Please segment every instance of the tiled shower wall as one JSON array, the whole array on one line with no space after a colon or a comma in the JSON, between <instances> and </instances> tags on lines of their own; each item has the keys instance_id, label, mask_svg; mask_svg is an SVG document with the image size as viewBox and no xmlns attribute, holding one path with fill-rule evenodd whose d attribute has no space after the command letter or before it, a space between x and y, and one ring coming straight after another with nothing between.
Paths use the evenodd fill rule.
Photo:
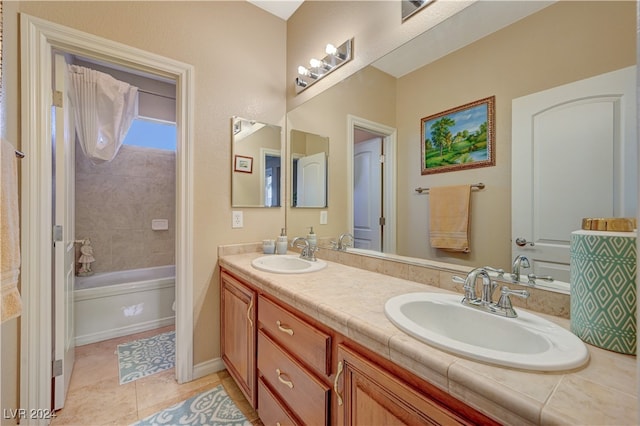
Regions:
<instances>
[{"instance_id":1,"label":"tiled shower wall","mask_svg":"<svg viewBox=\"0 0 640 426\"><path fill-rule=\"evenodd\" d=\"M93 272L116 271L174 264L175 230L175 163L176 157L175 152L127 145L123 145L112 162L94 165L84 155L79 145L76 145L76 240L90 238L96 261L91 264ZM152 231L152 219L168 219L169 230Z\"/></svg>"}]
</instances>

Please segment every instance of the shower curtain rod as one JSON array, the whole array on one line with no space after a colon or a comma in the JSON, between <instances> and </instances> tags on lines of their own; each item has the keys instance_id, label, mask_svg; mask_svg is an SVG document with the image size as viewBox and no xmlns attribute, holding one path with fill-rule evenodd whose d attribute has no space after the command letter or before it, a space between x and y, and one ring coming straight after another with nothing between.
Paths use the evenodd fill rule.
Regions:
<instances>
[{"instance_id":1,"label":"shower curtain rod","mask_svg":"<svg viewBox=\"0 0 640 426\"><path fill-rule=\"evenodd\" d=\"M175 96L170 96L157 93L145 90L138 88L138 92L139 92L152 95L169 99L174 100L176 99Z\"/></svg>"}]
</instances>

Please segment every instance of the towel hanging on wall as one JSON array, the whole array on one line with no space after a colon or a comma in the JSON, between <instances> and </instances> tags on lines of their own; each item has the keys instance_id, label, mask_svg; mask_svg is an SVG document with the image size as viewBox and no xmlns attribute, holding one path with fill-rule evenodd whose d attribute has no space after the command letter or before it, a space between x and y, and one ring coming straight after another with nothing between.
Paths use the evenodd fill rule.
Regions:
<instances>
[{"instance_id":1,"label":"towel hanging on wall","mask_svg":"<svg viewBox=\"0 0 640 426\"><path fill-rule=\"evenodd\" d=\"M95 164L111 161L116 155L121 146L133 120L137 116L138 89L124 82L117 80L108 74L76 65L69 65L69 95L74 108L76 132L84 154Z\"/></svg>"},{"instance_id":2,"label":"towel hanging on wall","mask_svg":"<svg viewBox=\"0 0 640 426\"><path fill-rule=\"evenodd\" d=\"M469 242L469 216L471 185L461 185L459 186L438 187L430 188L429 215L429 224L430 242L432 247L448 251L470 253Z\"/></svg>"},{"instance_id":3,"label":"towel hanging on wall","mask_svg":"<svg viewBox=\"0 0 640 426\"><path fill-rule=\"evenodd\" d=\"M15 149L8 141L3 141L0 153L1 164L0 197L0 278L1 286L0 301L0 323L20 316L22 312L22 301L17 285L20 272L20 241L18 191L17 160L15 153Z\"/></svg>"}]
</instances>

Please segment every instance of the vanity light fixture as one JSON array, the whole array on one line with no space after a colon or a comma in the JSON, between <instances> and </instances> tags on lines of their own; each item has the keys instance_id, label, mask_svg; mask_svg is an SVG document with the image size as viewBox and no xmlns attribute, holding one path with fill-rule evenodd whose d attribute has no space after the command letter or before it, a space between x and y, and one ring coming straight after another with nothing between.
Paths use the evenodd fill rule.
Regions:
<instances>
[{"instance_id":1,"label":"vanity light fixture","mask_svg":"<svg viewBox=\"0 0 640 426\"><path fill-rule=\"evenodd\" d=\"M327 44L325 51L326 55L323 59L317 59L313 58L309 61L310 67L298 66L298 72L299 76L295 79L295 83L298 94L299 93L324 77L345 63L352 59L352 49L353 39L349 39L337 47L331 44Z\"/></svg>"}]
</instances>

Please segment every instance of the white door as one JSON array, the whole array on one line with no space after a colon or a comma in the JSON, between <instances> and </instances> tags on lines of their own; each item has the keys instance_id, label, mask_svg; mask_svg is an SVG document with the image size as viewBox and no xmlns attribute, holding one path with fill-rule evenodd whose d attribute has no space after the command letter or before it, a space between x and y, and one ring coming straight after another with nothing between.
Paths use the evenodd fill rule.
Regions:
<instances>
[{"instance_id":1,"label":"white door","mask_svg":"<svg viewBox=\"0 0 640 426\"><path fill-rule=\"evenodd\" d=\"M635 66L512 100L512 256L524 255L529 258L532 270L523 272L552 276L557 280L569 282L569 248L571 232L580 229L582 217L636 217L637 189L635 97Z\"/></svg>"},{"instance_id":2,"label":"white door","mask_svg":"<svg viewBox=\"0 0 640 426\"><path fill-rule=\"evenodd\" d=\"M354 222L354 247L379 251L382 251L382 231L380 220L382 213L382 165L381 161L382 149L382 138L379 137L362 142L356 143L354 147L354 179L353 200Z\"/></svg>"},{"instance_id":3,"label":"white door","mask_svg":"<svg viewBox=\"0 0 640 426\"><path fill-rule=\"evenodd\" d=\"M326 198L326 176L327 172L326 161L326 156L324 152L308 155L300 158L297 163L297 207L324 207L327 205Z\"/></svg>"},{"instance_id":4,"label":"white door","mask_svg":"<svg viewBox=\"0 0 640 426\"><path fill-rule=\"evenodd\" d=\"M53 292L53 330L54 338L53 359L53 401L55 410L63 407L71 376L74 360L74 344L75 338L73 293L75 273L74 226L75 194L75 168L73 116L66 92L67 76L67 64L63 55L55 54L54 81L55 92L54 99L55 107L52 114L53 160L53 224L58 233L54 243L53 263L54 267Z\"/></svg>"}]
</instances>

